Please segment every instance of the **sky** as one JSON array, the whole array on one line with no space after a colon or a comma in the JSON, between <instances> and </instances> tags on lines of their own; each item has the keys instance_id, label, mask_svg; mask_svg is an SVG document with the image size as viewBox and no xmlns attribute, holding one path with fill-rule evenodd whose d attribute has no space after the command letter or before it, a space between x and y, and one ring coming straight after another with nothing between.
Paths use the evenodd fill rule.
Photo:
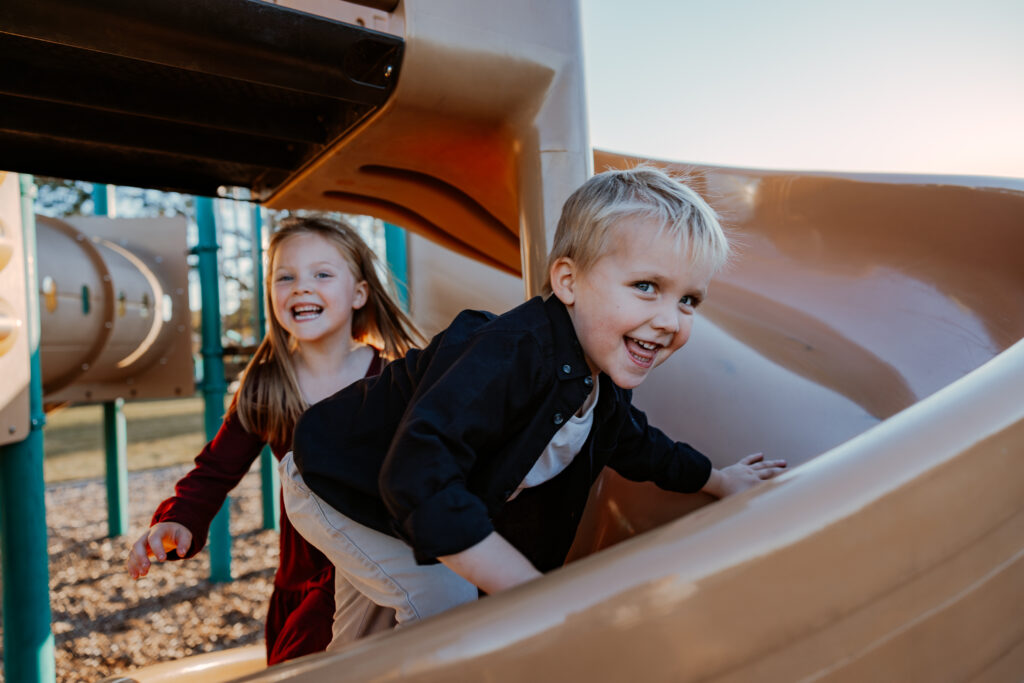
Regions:
<instances>
[{"instance_id":1,"label":"sky","mask_svg":"<svg viewBox=\"0 0 1024 683\"><path fill-rule=\"evenodd\" d=\"M591 142L597 148L683 162L797 170L917 173L1024 177L1024 0L925 1L743 0L580 0Z\"/></svg>"}]
</instances>

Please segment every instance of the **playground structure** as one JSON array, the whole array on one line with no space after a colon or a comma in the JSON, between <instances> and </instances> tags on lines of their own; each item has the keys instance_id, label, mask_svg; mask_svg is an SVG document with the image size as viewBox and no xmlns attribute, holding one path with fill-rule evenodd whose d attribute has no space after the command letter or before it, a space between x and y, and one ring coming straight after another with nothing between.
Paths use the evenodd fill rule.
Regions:
<instances>
[{"instance_id":1,"label":"playground structure","mask_svg":"<svg viewBox=\"0 0 1024 683\"><path fill-rule=\"evenodd\" d=\"M704 497L669 494L607 474L595 486L568 566L526 586L468 605L419 625L265 671L254 649L248 681L523 680L542 670L554 678L616 681L641 676L646 680L1015 680L1024 672L1024 422L1024 181L970 178L808 174L690 166L693 182L724 216L743 244L739 261L715 281L690 343L636 391L636 402L659 427L710 454L718 466L754 450L788 458L792 471L745 494L683 516L710 501ZM433 332L465 306L502 310L539 288L546 249L562 199L593 170L635 162L627 156L589 150L580 69L578 10L574 2L544 3L543 19L531 3L408 2L331 5L350 30L361 24L387 30L364 35L396 48L380 66L388 75L384 94L349 127L304 159L279 183L258 185L255 195L272 208L311 208L373 214L411 229L408 275L413 316ZM182 661L182 680L224 680L240 669L195 671ZM159 680L156 668L128 674L138 681ZM325 10L312 3L301 6L314 16Z\"/></svg>"},{"instance_id":2,"label":"playground structure","mask_svg":"<svg viewBox=\"0 0 1024 683\"><path fill-rule=\"evenodd\" d=\"M168 219L111 219L95 217L74 217L65 220L36 216L41 339L40 350L44 401L54 403L185 396L192 395L191 318L187 301L186 222L183 217ZM128 243L145 235L144 244Z\"/></svg>"}]
</instances>

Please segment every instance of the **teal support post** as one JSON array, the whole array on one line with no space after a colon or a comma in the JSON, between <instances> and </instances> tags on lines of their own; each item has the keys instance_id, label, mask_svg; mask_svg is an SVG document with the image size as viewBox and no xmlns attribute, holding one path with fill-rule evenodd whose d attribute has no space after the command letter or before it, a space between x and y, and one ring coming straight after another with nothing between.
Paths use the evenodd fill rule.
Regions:
<instances>
[{"instance_id":1,"label":"teal support post","mask_svg":"<svg viewBox=\"0 0 1024 683\"><path fill-rule=\"evenodd\" d=\"M55 656L51 620L43 468L45 414L43 408L39 354L39 318L33 197L35 189L31 176L21 175L21 183L25 268L28 295L27 318L31 354L30 381L30 402L31 428L26 440L0 447L0 560L2 567L4 679L11 682L50 683L55 682Z\"/></svg>"},{"instance_id":2,"label":"teal support post","mask_svg":"<svg viewBox=\"0 0 1024 683\"><path fill-rule=\"evenodd\" d=\"M108 517L108 538L124 535L127 531L128 501L127 490L126 438L126 421L123 409L124 401L121 397L103 404L103 421L106 462L106 478Z\"/></svg>"},{"instance_id":3,"label":"teal support post","mask_svg":"<svg viewBox=\"0 0 1024 683\"><path fill-rule=\"evenodd\" d=\"M116 537L126 534L128 526L127 468L126 441L126 421L123 410L124 402L122 398L103 403L103 415L108 521L108 537ZM91 193L94 205L94 216L116 216L116 205L112 200L112 188L104 184L93 184Z\"/></svg>"},{"instance_id":4,"label":"teal support post","mask_svg":"<svg viewBox=\"0 0 1024 683\"><path fill-rule=\"evenodd\" d=\"M99 216L114 216L115 212L110 211L111 205L111 188L105 184L98 184L94 183L92 186L91 197L93 201L93 214Z\"/></svg>"},{"instance_id":5,"label":"teal support post","mask_svg":"<svg viewBox=\"0 0 1024 683\"><path fill-rule=\"evenodd\" d=\"M203 368L204 419L206 440L212 440L220 428L224 413L224 399L226 388L221 337L221 320L219 300L219 278L217 256L216 226L212 199L208 197L196 197L196 218L198 230L198 244L193 250L198 256L198 266L201 294L201 328ZM208 545L210 556L210 579L214 582L231 582L230 498L227 498L211 524Z\"/></svg>"},{"instance_id":6,"label":"teal support post","mask_svg":"<svg viewBox=\"0 0 1024 683\"><path fill-rule=\"evenodd\" d=\"M395 280L395 290L399 298L400 303L404 310L409 311L409 296L407 282L407 251L405 230L398 226L385 222L385 237L386 259L390 271Z\"/></svg>"},{"instance_id":7,"label":"teal support post","mask_svg":"<svg viewBox=\"0 0 1024 683\"><path fill-rule=\"evenodd\" d=\"M269 446L264 446L260 456L261 487L263 518L263 529L279 530L280 507L279 486L279 478L276 461ZM266 332L266 312L264 304L264 281L262 235L262 217L261 208L257 205L252 206L251 221L252 226L254 295L256 304L257 318L256 323L257 336L261 341Z\"/></svg>"}]
</instances>

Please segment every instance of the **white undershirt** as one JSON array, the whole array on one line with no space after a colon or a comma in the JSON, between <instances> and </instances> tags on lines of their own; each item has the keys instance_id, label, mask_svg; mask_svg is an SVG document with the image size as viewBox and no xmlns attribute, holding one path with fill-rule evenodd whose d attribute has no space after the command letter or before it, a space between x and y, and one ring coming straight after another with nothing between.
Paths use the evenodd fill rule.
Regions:
<instances>
[{"instance_id":1,"label":"white undershirt","mask_svg":"<svg viewBox=\"0 0 1024 683\"><path fill-rule=\"evenodd\" d=\"M523 489L537 486L551 480L565 469L582 448L592 428L595 408L599 392L598 387L599 383L595 381L592 389L581 408L581 414L571 416L554 435L538 459L508 500L514 499Z\"/></svg>"}]
</instances>

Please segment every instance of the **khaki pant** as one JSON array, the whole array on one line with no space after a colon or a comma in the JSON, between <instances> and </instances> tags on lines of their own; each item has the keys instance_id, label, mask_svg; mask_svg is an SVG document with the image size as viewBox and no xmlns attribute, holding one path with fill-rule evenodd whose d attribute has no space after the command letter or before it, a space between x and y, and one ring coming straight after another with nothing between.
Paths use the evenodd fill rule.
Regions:
<instances>
[{"instance_id":1,"label":"khaki pant","mask_svg":"<svg viewBox=\"0 0 1024 683\"><path fill-rule=\"evenodd\" d=\"M368 611L375 605L393 609L399 627L442 612L463 603L478 599L477 587L442 565L418 565L409 546L401 540L362 525L335 510L307 487L296 467L292 454L288 453L278 464L285 508L292 524L303 537L327 556L336 568L336 609L332 642L328 650L336 649L366 632L366 624L374 616Z\"/></svg>"}]
</instances>

